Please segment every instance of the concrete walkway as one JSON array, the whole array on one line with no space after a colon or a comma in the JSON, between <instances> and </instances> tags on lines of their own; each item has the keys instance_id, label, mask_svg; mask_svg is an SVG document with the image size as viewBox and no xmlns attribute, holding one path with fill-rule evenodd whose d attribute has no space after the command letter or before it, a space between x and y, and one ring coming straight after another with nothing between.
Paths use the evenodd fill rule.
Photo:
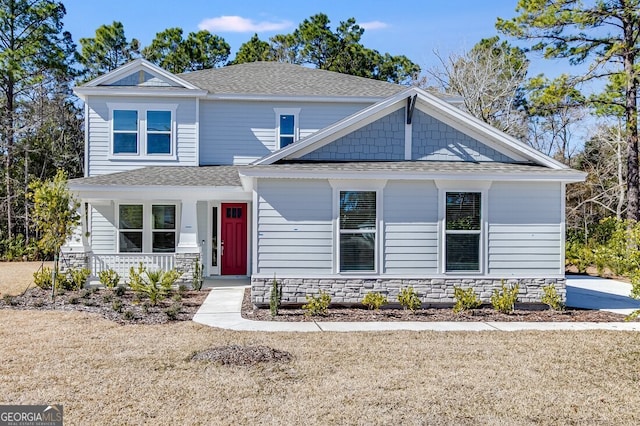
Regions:
<instances>
[{"instance_id":1,"label":"concrete walkway","mask_svg":"<svg viewBox=\"0 0 640 426\"><path fill-rule=\"evenodd\" d=\"M205 301L193 318L195 322L214 327L242 331L293 332L312 332L327 331L342 332L365 331L393 331L400 330L423 331L508 331L531 330L615 330L640 331L640 323L617 322L613 323L578 322L314 322L293 322L259 321L248 320L241 317L241 307L246 284L241 280L228 282L219 282L211 285L212 289ZM591 277L576 277L568 276L567 285L567 305L573 307L604 310L617 313L627 314L640 307L640 302L629 298L630 285L622 282Z\"/></svg>"}]
</instances>

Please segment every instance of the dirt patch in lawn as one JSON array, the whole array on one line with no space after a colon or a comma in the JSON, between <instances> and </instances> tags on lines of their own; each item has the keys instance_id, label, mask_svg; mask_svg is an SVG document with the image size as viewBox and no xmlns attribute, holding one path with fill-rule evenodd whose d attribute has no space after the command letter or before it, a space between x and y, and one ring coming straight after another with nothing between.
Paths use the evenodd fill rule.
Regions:
<instances>
[{"instance_id":1,"label":"dirt patch in lawn","mask_svg":"<svg viewBox=\"0 0 640 426\"><path fill-rule=\"evenodd\" d=\"M517 309L511 314L503 314L486 305L480 308L455 314L450 307L424 308L413 312L397 307L384 307L379 310L370 310L363 307L330 307L327 315L311 316L305 316L305 311L300 308L280 308L277 317L272 317L268 308L258 308L251 303L250 296L250 289L246 289L242 306L242 318L261 321L301 322L306 321L360 322L383 321L409 321L432 322L440 321L463 322L619 322L625 319L624 315L601 311L568 308L563 311L554 311L546 308L542 305L516 305Z\"/></svg>"},{"instance_id":2,"label":"dirt patch in lawn","mask_svg":"<svg viewBox=\"0 0 640 426\"><path fill-rule=\"evenodd\" d=\"M75 291L60 291L53 300L50 289L46 291L39 288L30 288L24 294L16 296L3 296L0 300L0 308L11 309L76 311L99 314L105 318L123 324L157 324L172 321L186 321L191 320L208 294L206 291L193 291L175 292L167 298L160 301L155 305L151 305L148 299L141 298L129 289L120 295L114 290L94 288L88 288Z\"/></svg>"},{"instance_id":3,"label":"dirt patch in lawn","mask_svg":"<svg viewBox=\"0 0 640 426\"><path fill-rule=\"evenodd\" d=\"M275 349L264 345L252 346L230 345L217 347L196 353L191 359L194 361L204 361L217 362L226 365L252 366L260 363L279 362L290 362L293 356L288 352Z\"/></svg>"}]
</instances>

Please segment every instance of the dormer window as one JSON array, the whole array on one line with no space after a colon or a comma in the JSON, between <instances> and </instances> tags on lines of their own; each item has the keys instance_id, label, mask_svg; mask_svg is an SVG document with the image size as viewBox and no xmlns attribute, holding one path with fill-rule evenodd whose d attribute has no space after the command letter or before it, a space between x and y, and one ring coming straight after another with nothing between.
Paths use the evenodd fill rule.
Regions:
<instances>
[{"instance_id":1,"label":"dormer window","mask_svg":"<svg viewBox=\"0 0 640 426\"><path fill-rule=\"evenodd\" d=\"M145 105L109 104L111 115L111 128L112 132L111 145L111 159L176 159L175 120L177 105L171 105L157 104L149 106Z\"/></svg>"},{"instance_id":2,"label":"dormer window","mask_svg":"<svg viewBox=\"0 0 640 426\"><path fill-rule=\"evenodd\" d=\"M275 109L276 117L276 149L281 149L295 142L299 139L299 129L298 116L300 109Z\"/></svg>"}]
</instances>

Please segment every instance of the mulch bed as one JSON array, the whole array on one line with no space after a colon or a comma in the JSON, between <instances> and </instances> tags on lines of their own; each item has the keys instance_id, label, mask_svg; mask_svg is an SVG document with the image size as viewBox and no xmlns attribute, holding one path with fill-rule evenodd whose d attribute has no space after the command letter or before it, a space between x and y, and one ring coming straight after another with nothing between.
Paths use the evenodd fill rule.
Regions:
<instances>
[{"instance_id":1,"label":"mulch bed","mask_svg":"<svg viewBox=\"0 0 640 426\"><path fill-rule=\"evenodd\" d=\"M331 307L327 316L305 316L302 308L280 308L279 313L275 318L271 316L269 308L257 308L250 301L250 290L246 289L242 307L242 317L246 319L264 321L302 322L321 321L360 322L383 321L414 321L431 322L440 321L463 322L622 322L626 316L607 312L568 308L561 312L549 310L539 305L530 306L522 305L516 305L516 310L510 314L504 314L496 311L490 306L484 306L478 309L460 313L454 313L451 307L425 308L412 313L399 307L384 307L378 311L370 310L360 306L352 307Z\"/></svg>"},{"instance_id":2,"label":"mulch bed","mask_svg":"<svg viewBox=\"0 0 640 426\"><path fill-rule=\"evenodd\" d=\"M264 345L250 346L231 345L227 346L216 347L194 354L191 359L193 361L203 361L216 362L225 365L229 365L252 366L260 363L279 362L290 362L293 357L289 352L274 349Z\"/></svg>"},{"instance_id":3,"label":"mulch bed","mask_svg":"<svg viewBox=\"0 0 640 426\"><path fill-rule=\"evenodd\" d=\"M63 291L58 293L53 301L50 290L43 290L39 288L30 288L21 296L6 296L0 299L0 309L40 310L79 311L100 314L105 318L123 324L160 324L172 321L190 321L208 295L208 291L194 291L174 292L166 299L159 301L156 306L151 306L148 299L140 299L133 291L128 290L121 296L117 296L113 290L93 288L82 289L77 291Z\"/></svg>"}]
</instances>

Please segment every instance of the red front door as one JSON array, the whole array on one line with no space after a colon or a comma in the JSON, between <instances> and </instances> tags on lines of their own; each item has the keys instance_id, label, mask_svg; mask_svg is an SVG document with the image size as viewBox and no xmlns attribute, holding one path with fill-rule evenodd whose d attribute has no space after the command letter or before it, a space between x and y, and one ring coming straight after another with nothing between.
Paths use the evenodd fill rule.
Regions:
<instances>
[{"instance_id":1,"label":"red front door","mask_svg":"<svg viewBox=\"0 0 640 426\"><path fill-rule=\"evenodd\" d=\"M221 275L247 275L247 204L243 203L223 203L221 207Z\"/></svg>"}]
</instances>

